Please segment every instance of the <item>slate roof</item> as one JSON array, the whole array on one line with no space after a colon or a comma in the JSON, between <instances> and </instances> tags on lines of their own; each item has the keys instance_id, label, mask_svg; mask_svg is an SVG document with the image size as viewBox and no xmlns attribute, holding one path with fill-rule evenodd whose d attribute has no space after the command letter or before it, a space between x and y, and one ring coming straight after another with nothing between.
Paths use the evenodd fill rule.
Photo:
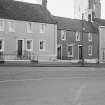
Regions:
<instances>
[{"instance_id":1,"label":"slate roof","mask_svg":"<svg viewBox=\"0 0 105 105\"><path fill-rule=\"evenodd\" d=\"M60 30L67 30L78 31L82 31L82 20L77 19L73 19L61 17L54 16L54 17L57 22L59 31ZM85 29L84 32L90 32L97 33L98 31L98 30L94 25L94 23L91 23L87 21L83 21L83 25Z\"/></svg>"},{"instance_id":2,"label":"slate roof","mask_svg":"<svg viewBox=\"0 0 105 105\"><path fill-rule=\"evenodd\" d=\"M105 26L105 19L103 19L95 18L94 21L98 26Z\"/></svg>"},{"instance_id":3,"label":"slate roof","mask_svg":"<svg viewBox=\"0 0 105 105\"><path fill-rule=\"evenodd\" d=\"M49 11L41 5L39 4L34 4L22 2L11 0L0 0L0 18L9 19L24 21L36 22L45 23L53 24L53 23L55 24L56 22L53 18Z\"/></svg>"}]
</instances>

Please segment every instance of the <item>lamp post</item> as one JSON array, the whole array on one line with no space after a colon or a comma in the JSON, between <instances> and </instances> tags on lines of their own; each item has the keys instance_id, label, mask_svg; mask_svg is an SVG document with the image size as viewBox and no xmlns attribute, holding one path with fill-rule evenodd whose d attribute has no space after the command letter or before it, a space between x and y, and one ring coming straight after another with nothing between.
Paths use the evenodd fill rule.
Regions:
<instances>
[{"instance_id":1,"label":"lamp post","mask_svg":"<svg viewBox=\"0 0 105 105\"><path fill-rule=\"evenodd\" d=\"M82 12L82 59L81 66L84 67L84 40L83 36L84 26L84 22L83 17L84 19L84 14Z\"/></svg>"}]
</instances>

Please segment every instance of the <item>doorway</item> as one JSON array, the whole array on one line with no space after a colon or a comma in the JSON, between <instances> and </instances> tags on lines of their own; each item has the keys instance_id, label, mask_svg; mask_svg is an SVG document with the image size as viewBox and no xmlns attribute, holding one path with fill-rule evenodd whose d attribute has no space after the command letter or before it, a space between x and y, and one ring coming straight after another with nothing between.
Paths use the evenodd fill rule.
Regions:
<instances>
[{"instance_id":1,"label":"doorway","mask_svg":"<svg viewBox=\"0 0 105 105\"><path fill-rule=\"evenodd\" d=\"M83 46L81 45L79 45L79 55L78 53L79 57L79 60L82 60L83 56L83 52L82 49L83 51Z\"/></svg>"},{"instance_id":2,"label":"doorway","mask_svg":"<svg viewBox=\"0 0 105 105\"><path fill-rule=\"evenodd\" d=\"M59 47L58 45L57 52L57 59L62 59L62 49L61 44Z\"/></svg>"},{"instance_id":3,"label":"doorway","mask_svg":"<svg viewBox=\"0 0 105 105\"><path fill-rule=\"evenodd\" d=\"M18 40L17 45L17 53L18 57L22 57L23 53L23 40Z\"/></svg>"}]
</instances>

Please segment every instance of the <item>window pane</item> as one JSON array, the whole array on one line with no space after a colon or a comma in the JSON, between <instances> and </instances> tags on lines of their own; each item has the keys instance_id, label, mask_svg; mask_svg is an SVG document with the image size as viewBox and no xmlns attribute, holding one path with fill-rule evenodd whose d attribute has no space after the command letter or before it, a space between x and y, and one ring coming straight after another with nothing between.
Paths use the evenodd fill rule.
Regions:
<instances>
[{"instance_id":1,"label":"window pane","mask_svg":"<svg viewBox=\"0 0 105 105\"><path fill-rule=\"evenodd\" d=\"M41 41L40 44L40 48L42 51L43 47L43 41Z\"/></svg>"},{"instance_id":2,"label":"window pane","mask_svg":"<svg viewBox=\"0 0 105 105\"><path fill-rule=\"evenodd\" d=\"M80 33L78 32L76 32L76 41L80 41Z\"/></svg>"},{"instance_id":3,"label":"window pane","mask_svg":"<svg viewBox=\"0 0 105 105\"><path fill-rule=\"evenodd\" d=\"M45 33L45 30L46 24L40 24L40 33Z\"/></svg>"},{"instance_id":4,"label":"window pane","mask_svg":"<svg viewBox=\"0 0 105 105\"><path fill-rule=\"evenodd\" d=\"M27 23L27 31L28 33L32 33L32 23L28 22L30 23Z\"/></svg>"},{"instance_id":5,"label":"window pane","mask_svg":"<svg viewBox=\"0 0 105 105\"><path fill-rule=\"evenodd\" d=\"M89 41L92 41L92 33L89 33Z\"/></svg>"},{"instance_id":6,"label":"window pane","mask_svg":"<svg viewBox=\"0 0 105 105\"><path fill-rule=\"evenodd\" d=\"M4 29L4 20L0 20L0 31L3 31Z\"/></svg>"},{"instance_id":7,"label":"window pane","mask_svg":"<svg viewBox=\"0 0 105 105\"><path fill-rule=\"evenodd\" d=\"M92 46L90 44L88 47L88 54L91 55L92 55Z\"/></svg>"},{"instance_id":8,"label":"window pane","mask_svg":"<svg viewBox=\"0 0 105 105\"><path fill-rule=\"evenodd\" d=\"M0 27L3 27L3 20L0 20Z\"/></svg>"},{"instance_id":9,"label":"window pane","mask_svg":"<svg viewBox=\"0 0 105 105\"><path fill-rule=\"evenodd\" d=\"M40 41L40 50L43 50L44 51L46 47L46 45L45 41Z\"/></svg>"},{"instance_id":10,"label":"window pane","mask_svg":"<svg viewBox=\"0 0 105 105\"><path fill-rule=\"evenodd\" d=\"M68 55L70 56L74 55L72 53L73 48L72 50L73 46L68 46Z\"/></svg>"},{"instance_id":11,"label":"window pane","mask_svg":"<svg viewBox=\"0 0 105 105\"><path fill-rule=\"evenodd\" d=\"M42 24L42 31L44 31L44 24Z\"/></svg>"},{"instance_id":12,"label":"window pane","mask_svg":"<svg viewBox=\"0 0 105 105\"><path fill-rule=\"evenodd\" d=\"M0 40L0 50L2 50L2 40Z\"/></svg>"},{"instance_id":13,"label":"window pane","mask_svg":"<svg viewBox=\"0 0 105 105\"><path fill-rule=\"evenodd\" d=\"M10 32L14 32L15 30L15 23L12 21L10 21L9 24L9 30Z\"/></svg>"},{"instance_id":14,"label":"window pane","mask_svg":"<svg viewBox=\"0 0 105 105\"><path fill-rule=\"evenodd\" d=\"M32 40L27 40L27 50L32 50Z\"/></svg>"},{"instance_id":15,"label":"window pane","mask_svg":"<svg viewBox=\"0 0 105 105\"><path fill-rule=\"evenodd\" d=\"M27 41L27 49L31 49L31 42L29 41Z\"/></svg>"},{"instance_id":16,"label":"window pane","mask_svg":"<svg viewBox=\"0 0 105 105\"><path fill-rule=\"evenodd\" d=\"M61 33L61 38L62 40L66 40L66 31L62 30Z\"/></svg>"}]
</instances>

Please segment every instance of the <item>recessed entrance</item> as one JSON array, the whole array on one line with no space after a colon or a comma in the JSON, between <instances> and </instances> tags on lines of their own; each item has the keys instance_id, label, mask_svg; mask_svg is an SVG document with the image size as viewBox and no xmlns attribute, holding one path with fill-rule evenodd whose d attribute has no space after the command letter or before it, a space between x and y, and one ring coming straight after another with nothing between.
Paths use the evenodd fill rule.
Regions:
<instances>
[{"instance_id":1,"label":"recessed entrance","mask_svg":"<svg viewBox=\"0 0 105 105\"><path fill-rule=\"evenodd\" d=\"M62 59L62 49L61 44L59 47L58 45L57 52L57 59Z\"/></svg>"},{"instance_id":2,"label":"recessed entrance","mask_svg":"<svg viewBox=\"0 0 105 105\"><path fill-rule=\"evenodd\" d=\"M17 45L18 43L17 50L17 55L20 57L22 57L23 53L23 40L18 40Z\"/></svg>"},{"instance_id":3,"label":"recessed entrance","mask_svg":"<svg viewBox=\"0 0 105 105\"><path fill-rule=\"evenodd\" d=\"M79 60L82 60L83 56L83 50L82 52L83 46L81 44L79 47L79 55L78 53L79 57Z\"/></svg>"}]
</instances>

